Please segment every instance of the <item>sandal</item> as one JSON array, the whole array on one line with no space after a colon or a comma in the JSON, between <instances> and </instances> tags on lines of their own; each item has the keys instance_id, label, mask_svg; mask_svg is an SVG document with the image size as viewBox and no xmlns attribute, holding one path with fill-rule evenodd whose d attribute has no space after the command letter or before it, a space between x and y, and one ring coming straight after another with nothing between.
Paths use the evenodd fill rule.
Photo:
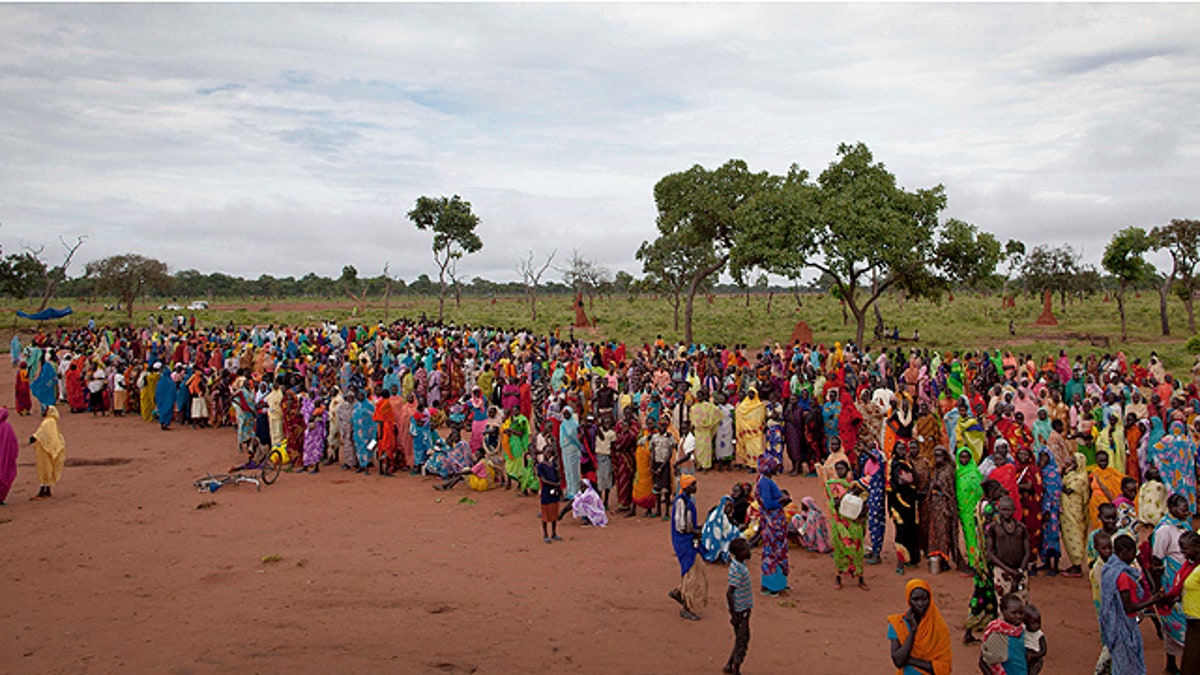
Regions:
<instances>
[{"instance_id":1,"label":"sandal","mask_svg":"<svg viewBox=\"0 0 1200 675\"><path fill-rule=\"evenodd\" d=\"M843 589L843 584L840 578L840 577L835 580L834 589L839 591Z\"/></svg>"},{"instance_id":2,"label":"sandal","mask_svg":"<svg viewBox=\"0 0 1200 675\"><path fill-rule=\"evenodd\" d=\"M863 578L858 581L858 586L861 590L865 591L869 591L870 589L869 585L865 581Z\"/></svg>"}]
</instances>

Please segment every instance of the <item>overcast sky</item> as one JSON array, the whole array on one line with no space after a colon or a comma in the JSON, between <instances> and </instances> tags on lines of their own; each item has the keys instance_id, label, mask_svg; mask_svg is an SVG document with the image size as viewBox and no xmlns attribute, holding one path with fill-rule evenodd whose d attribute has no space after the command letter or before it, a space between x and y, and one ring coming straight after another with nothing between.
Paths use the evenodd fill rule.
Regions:
<instances>
[{"instance_id":1,"label":"overcast sky","mask_svg":"<svg viewBox=\"0 0 1200 675\"><path fill-rule=\"evenodd\" d=\"M945 184L950 204L942 216L962 218L998 235L1034 244L1070 242L1095 264L1110 234L1127 225L1150 227L1177 217L1200 217L1200 8L1196 5L529 5L0 5L0 240L7 255L24 243L44 243L57 256L57 237L89 236L74 273L88 260L126 251L164 259L172 268L247 275L337 275L346 263L374 276L387 264L405 280L434 271L430 234L417 232L405 216L418 196L462 194L480 217L484 250L461 263L466 278L512 279L520 256L576 249L611 268L639 272L634 250L655 235L653 184L667 173L744 158L752 169L784 173L792 162L818 173L833 160L838 142L864 141L908 189Z\"/></svg>"}]
</instances>

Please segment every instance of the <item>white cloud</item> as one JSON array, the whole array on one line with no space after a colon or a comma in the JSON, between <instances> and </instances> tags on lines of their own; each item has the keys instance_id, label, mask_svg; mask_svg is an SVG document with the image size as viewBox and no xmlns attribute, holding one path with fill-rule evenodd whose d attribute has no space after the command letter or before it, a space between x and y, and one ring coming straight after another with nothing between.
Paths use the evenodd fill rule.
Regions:
<instances>
[{"instance_id":1,"label":"white cloud","mask_svg":"<svg viewBox=\"0 0 1200 675\"><path fill-rule=\"evenodd\" d=\"M633 251L654 232L653 184L666 173L743 157L755 168L783 172L794 161L817 173L832 159L838 142L863 140L910 189L944 182L951 201L946 214L1029 244L1071 242L1094 260L1112 232L1131 224L1152 226L1173 217L1195 217L1194 182L1200 171L1200 53L1194 45L1200 12L1194 5L800 5L765 4L459 5L4 5L0 11L0 244L88 234L84 260L130 250L160 258L172 266L247 275L337 274L345 263L373 275L387 262L405 279L433 271L427 234L415 232L403 216L419 194L461 194L480 214L485 249L462 263L465 275L510 278L524 252L579 249L614 269L637 270Z\"/></svg>"}]
</instances>

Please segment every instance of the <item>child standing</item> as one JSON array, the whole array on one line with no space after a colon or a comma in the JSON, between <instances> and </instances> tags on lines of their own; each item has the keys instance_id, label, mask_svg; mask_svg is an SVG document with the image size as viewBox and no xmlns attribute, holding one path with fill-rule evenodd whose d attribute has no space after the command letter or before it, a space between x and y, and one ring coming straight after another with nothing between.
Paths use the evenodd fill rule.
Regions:
<instances>
[{"instance_id":1,"label":"child standing","mask_svg":"<svg viewBox=\"0 0 1200 675\"><path fill-rule=\"evenodd\" d=\"M753 604L751 578L746 562L751 556L749 543L741 536L729 543L730 561L728 573L728 586L726 594L727 605L730 613L730 622L734 631L734 646L728 661L723 669L724 673L741 674L740 667L747 653L750 636L749 621Z\"/></svg>"},{"instance_id":2,"label":"child standing","mask_svg":"<svg viewBox=\"0 0 1200 675\"><path fill-rule=\"evenodd\" d=\"M1095 530L1091 539L1097 558L1092 562L1089 574L1093 600L1098 619L1101 611L1101 581L1103 568L1112 554L1112 539L1110 534L1102 529ZM1111 659L1108 648L1103 641L1102 634L1102 650L1097 660L1094 671L1096 673L1108 672L1111 667Z\"/></svg>"},{"instance_id":3,"label":"child standing","mask_svg":"<svg viewBox=\"0 0 1200 675\"><path fill-rule=\"evenodd\" d=\"M1047 650L1045 637L1041 627L1042 622L1040 613L1034 605L1027 603L1024 609L1025 623L1025 648L1029 675L1037 675L1041 672L1045 655Z\"/></svg>"},{"instance_id":4,"label":"child standing","mask_svg":"<svg viewBox=\"0 0 1200 675\"><path fill-rule=\"evenodd\" d=\"M548 460L546 454L539 455L535 471L540 487L540 496L543 537L544 543L549 544L553 541L562 541L557 534L558 507L561 491L557 470L553 462ZM546 529L549 524L549 533Z\"/></svg>"},{"instance_id":5,"label":"child standing","mask_svg":"<svg viewBox=\"0 0 1200 675\"><path fill-rule=\"evenodd\" d=\"M1026 656L1024 634L1024 609L1022 598L1015 593L1010 593L1002 597L1000 604L1000 617L992 621L985 630L979 663L981 671L993 675L1025 675L1028 671Z\"/></svg>"}]
</instances>

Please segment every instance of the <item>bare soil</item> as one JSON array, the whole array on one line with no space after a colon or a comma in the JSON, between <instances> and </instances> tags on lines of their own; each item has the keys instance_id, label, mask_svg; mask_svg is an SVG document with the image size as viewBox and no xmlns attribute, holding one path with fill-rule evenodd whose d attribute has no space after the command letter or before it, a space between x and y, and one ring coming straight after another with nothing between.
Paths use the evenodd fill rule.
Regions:
<instances>
[{"instance_id":1,"label":"bare soil","mask_svg":"<svg viewBox=\"0 0 1200 675\"><path fill-rule=\"evenodd\" d=\"M70 462L51 500L27 502L37 489L32 449L25 444L38 419L12 416L22 449L18 479L0 517L0 673L171 672L307 672L311 671L472 673L551 672L661 673L720 672L733 641L724 606L725 567L707 566L710 603L700 622L684 621L666 594L679 580L665 521L617 518L605 529L583 527L569 517L560 526L565 541L546 546L540 538L537 501L508 492L434 491L432 478L364 476L326 467L319 475L283 474L275 485L226 487L213 494L199 494L191 483L207 471L222 472L238 461L233 430L160 429L141 420L63 413ZM756 598L746 673L892 673L884 617L904 610L904 582L892 571L890 555L867 575L872 590L834 590L832 559L792 549L790 596ZM1087 580L1034 578L1032 597L1043 613L1050 651L1044 673L1088 673L1100 648ZM955 672L977 672L978 649L956 643L971 590L971 580L952 572L930 578L940 608L955 633ZM707 510L734 481L734 475L710 473L700 478L699 506ZM820 492L815 479L782 478L795 499ZM1161 642L1144 626L1152 672L1164 662ZM5 360L0 381L12 382L13 372ZM757 549L750 566L755 580L759 577ZM11 406L11 387L0 398Z\"/></svg>"}]
</instances>

